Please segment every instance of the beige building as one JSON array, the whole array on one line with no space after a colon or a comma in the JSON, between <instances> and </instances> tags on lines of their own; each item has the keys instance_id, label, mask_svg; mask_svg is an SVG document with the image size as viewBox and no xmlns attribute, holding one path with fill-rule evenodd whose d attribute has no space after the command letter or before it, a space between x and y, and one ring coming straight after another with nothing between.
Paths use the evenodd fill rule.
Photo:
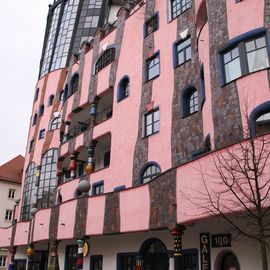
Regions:
<instances>
[{"instance_id":1,"label":"beige building","mask_svg":"<svg viewBox=\"0 0 270 270\"><path fill-rule=\"evenodd\" d=\"M8 227L12 225L12 224L16 202L20 197L21 188L22 170L23 172L24 158L20 154L14 158L6 163L0 166L0 227ZM0 270L7 269L7 254L8 254L6 250L0 249Z\"/></svg>"}]
</instances>

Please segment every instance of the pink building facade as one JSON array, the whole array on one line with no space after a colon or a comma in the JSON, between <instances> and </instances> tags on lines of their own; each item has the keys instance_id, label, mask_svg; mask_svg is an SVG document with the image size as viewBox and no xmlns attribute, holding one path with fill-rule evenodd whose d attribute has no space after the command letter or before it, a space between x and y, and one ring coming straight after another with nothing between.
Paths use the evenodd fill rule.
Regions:
<instances>
[{"instance_id":1,"label":"pink building facade","mask_svg":"<svg viewBox=\"0 0 270 270\"><path fill-rule=\"evenodd\" d=\"M229 149L237 148L238 143L246 140L247 118L251 135L268 138L270 105L269 79L270 55L270 0L147 0L143 1L130 1L121 7L120 1L112 1L110 14L117 14L117 22L97 29L92 40L83 42L79 53L71 56L69 66L49 71L37 83L30 125L23 181L24 190L16 215L16 221L12 227L0 229L0 247L11 247L11 260L17 269L77 269L157 270L178 269L261 269L260 251L255 242L233 232L230 224L226 223L222 217L205 210L203 198L208 185L211 190L224 190L219 185L215 186L215 156ZM241 209L233 206L233 198L226 197L229 213L234 217ZM269 165L263 172L269 176ZM213 241L223 238L217 246Z\"/></svg>"}]
</instances>

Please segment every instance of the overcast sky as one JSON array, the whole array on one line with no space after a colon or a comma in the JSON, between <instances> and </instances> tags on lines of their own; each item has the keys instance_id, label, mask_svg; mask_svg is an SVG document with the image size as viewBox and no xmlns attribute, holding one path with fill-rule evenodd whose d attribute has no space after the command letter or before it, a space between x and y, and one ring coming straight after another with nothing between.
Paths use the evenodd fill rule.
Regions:
<instances>
[{"instance_id":1,"label":"overcast sky","mask_svg":"<svg viewBox=\"0 0 270 270\"><path fill-rule=\"evenodd\" d=\"M0 82L0 105L0 164L2 164L19 154L25 155L25 150L27 141L29 122L32 106L33 97L38 74L39 64L43 42L43 38L45 30L48 7L54 0L29 0L25 1L18 0L1 1L0 30Z\"/></svg>"}]
</instances>

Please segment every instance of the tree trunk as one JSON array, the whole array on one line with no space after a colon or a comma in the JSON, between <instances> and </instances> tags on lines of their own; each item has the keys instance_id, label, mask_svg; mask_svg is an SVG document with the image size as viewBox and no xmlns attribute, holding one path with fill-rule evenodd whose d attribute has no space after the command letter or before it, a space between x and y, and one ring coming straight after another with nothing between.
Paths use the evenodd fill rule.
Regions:
<instances>
[{"instance_id":1,"label":"tree trunk","mask_svg":"<svg viewBox=\"0 0 270 270\"><path fill-rule=\"evenodd\" d=\"M265 239L264 239L260 241L261 254L262 266L262 270L268 270L267 252L267 248L266 246Z\"/></svg>"}]
</instances>

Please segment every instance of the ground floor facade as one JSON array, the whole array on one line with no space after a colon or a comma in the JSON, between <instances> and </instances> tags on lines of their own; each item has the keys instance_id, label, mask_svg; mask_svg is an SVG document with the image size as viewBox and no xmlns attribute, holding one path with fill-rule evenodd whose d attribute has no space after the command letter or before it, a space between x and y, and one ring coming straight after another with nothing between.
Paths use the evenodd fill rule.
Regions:
<instances>
[{"instance_id":1,"label":"ground floor facade","mask_svg":"<svg viewBox=\"0 0 270 270\"><path fill-rule=\"evenodd\" d=\"M64 270L86 269L93 270L185 270L248 270L261 269L260 249L258 245L253 241L238 235L222 220L214 219L216 220L200 222L186 226L182 239L182 256L174 256L175 252L175 242L171 231L166 229L162 230L112 235L94 236L84 239L84 250L78 246L78 241L70 239L64 240L57 242L57 249L59 269ZM52 257L51 243L46 242L34 243L32 247L34 252L31 259L31 266L29 267L29 257L27 253L28 246L23 246L17 247L15 258L15 269L18 270L30 269L35 270L46 270L50 264ZM268 254L270 258L270 250Z\"/></svg>"}]
</instances>

